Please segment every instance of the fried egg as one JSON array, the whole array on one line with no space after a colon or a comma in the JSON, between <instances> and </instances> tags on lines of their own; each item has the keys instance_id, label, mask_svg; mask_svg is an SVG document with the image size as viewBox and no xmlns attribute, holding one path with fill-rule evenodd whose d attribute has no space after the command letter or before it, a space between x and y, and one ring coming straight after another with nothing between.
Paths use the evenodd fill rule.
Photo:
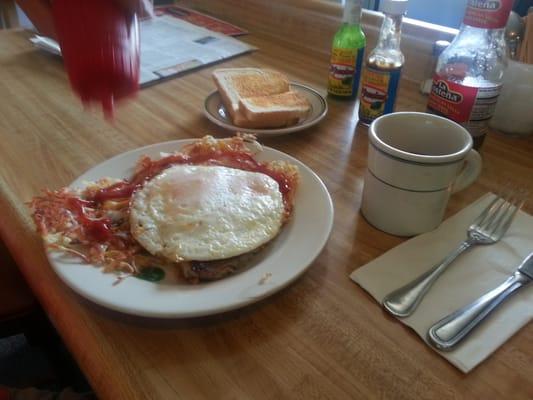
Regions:
<instances>
[{"instance_id":1,"label":"fried egg","mask_svg":"<svg viewBox=\"0 0 533 400\"><path fill-rule=\"evenodd\" d=\"M271 240L279 231L283 222L284 208L283 199L277 182L265 174L218 166L177 165L167 169L152 179L133 195L130 210L130 220L132 236L150 253L178 262L188 260L208 261L234 257L254 250Z\"/></svg>"}]
</instances>

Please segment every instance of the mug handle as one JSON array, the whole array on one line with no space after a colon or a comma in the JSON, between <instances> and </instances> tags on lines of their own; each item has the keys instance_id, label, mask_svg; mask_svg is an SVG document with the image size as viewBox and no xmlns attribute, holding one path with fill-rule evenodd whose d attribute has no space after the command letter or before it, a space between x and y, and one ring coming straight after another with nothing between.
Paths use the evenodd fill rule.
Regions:
<instances>
[{"instance_id":1,"label":"mug handle","mask_svg":"<svg viewBox=\"0 0 533 400\"><path fill-rule=\"evenodd\" d=\"M482 168L482 160L480 155L476 150L472 149L465 158L465 166L462 171L458 176L455 181L452 188L452 193L454 193L462 190L469 186L477 179L481 172Z\"/></svg>"}]
</instances>

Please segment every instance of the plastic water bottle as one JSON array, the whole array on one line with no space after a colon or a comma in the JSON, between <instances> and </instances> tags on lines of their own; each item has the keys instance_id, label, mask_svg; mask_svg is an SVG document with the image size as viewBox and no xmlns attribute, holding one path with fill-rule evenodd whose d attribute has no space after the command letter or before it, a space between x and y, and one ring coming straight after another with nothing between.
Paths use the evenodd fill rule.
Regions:
<instances>
[{"instance_id":1,"label":"plastic water bottle","mask_svg":"<svg viewBox=\"0 0 533 400\"><path fill-rule=\"evenodd\" d=\"M472 135L474 142L474 148L478 149L482 144L488 129L488 123L494 112L498 97L502 86L503 74L507 64L507 52L504 37L505 26L513 4L513 0L469 0L467 6L464 18L458 34L449 46L443 51L438 60L428 101L427 108L428 112L434 113L448 118L463 125Z\"/></svg>"}]
</instances>

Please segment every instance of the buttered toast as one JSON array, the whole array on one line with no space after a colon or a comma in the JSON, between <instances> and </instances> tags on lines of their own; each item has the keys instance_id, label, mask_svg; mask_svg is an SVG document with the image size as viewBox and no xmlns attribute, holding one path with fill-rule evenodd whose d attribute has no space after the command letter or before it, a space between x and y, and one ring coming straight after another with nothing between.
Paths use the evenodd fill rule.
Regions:
<instances>
[{"instance_id":1,"label":"buttered toast","mask_svg":"<svg viewBox=\"0 0 533 400\"><path fill-rule=\"evenodd\" d=\"M287 126L295 124L309 112L310 106L306 98L300 94L290 90L288 78L284 75L276 71L253 68L231 68L227 69L218 69L214 71L213 78L220 94L223 102L231 117L234 124L240 127L249 128L273 128Z\"/></svg>"}]
</instances>

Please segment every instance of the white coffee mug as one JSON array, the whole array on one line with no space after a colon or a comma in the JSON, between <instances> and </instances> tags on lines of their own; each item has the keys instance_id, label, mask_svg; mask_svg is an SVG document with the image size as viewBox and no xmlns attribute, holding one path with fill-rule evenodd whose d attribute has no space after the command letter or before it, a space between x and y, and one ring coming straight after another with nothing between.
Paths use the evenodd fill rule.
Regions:
<instances>
[{"instance_id":1,"label":"white coffee mug","mask_svg":"<svg viewBox=\"0 0 533 400\"><path fill-rule=\"evenodd\" d=\"M385 115L375 120L369 128L369 146L368 163L365 179L361 211L366 220L380 230L399 236L412 236L435 229L442 221L450 194L465 188L474 182L480 174L482 163L480 155L472 149L473 141L467 130L458 124L445 118L431 114L415 112L400 112Z\"/></svg>"}]
</instances>

